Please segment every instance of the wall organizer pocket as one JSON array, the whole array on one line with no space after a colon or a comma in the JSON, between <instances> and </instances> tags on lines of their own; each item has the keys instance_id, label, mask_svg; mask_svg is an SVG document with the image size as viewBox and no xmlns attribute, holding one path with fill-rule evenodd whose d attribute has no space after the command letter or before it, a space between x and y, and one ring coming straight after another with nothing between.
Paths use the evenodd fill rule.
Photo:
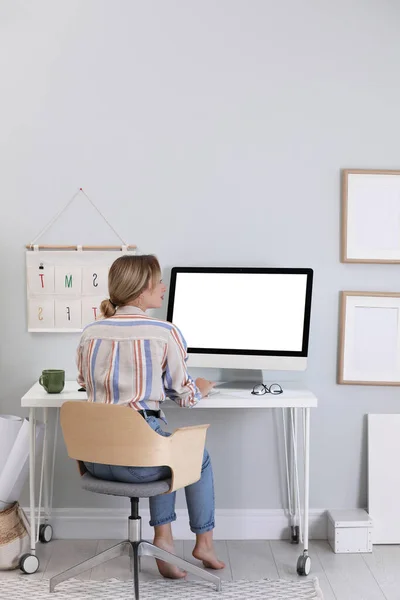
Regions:
<instances>
[{"instance_id":1,"label":"wall organizer pocket","mask_svg":"<svg viewBox=\"0 0 400 600\"><path fill-rule=\"evenodd\" d=\"M359 263L400 263L400 171L392 170L342 170L342 231L341 258L342 262Z\"/></svg>"},{"instance_id":2,"label":"wall organizer pocket","mask_svg":"<svg viewBox=\"0 0 400 600\"><path fill-rule=\"evenodd\" d=\"M400 385L400 293L360 292L350 292L346 291L341 293L340 331L338 383L345 384L386 385Z\"/></svg>"},{"instance_id":3,"label":"wall organizer pocket","mask_svg":"<svg viewBox=\"0 0 400 600\"><path fill-rule=\"evenodd\" d=\"M121 238L84 191L80 188L63 209L38 235L26 248L27 307L28 311L28 332L80 332L88 324L101 317L99 307L102 300L108 296L108 271L115 259L124 254L136 252L136 246L129 245ZM39 245L36 242L54 223L75 199L81 195L85 196L121 241L121 244L115 246Z\"/></svg>"}]
</instances>

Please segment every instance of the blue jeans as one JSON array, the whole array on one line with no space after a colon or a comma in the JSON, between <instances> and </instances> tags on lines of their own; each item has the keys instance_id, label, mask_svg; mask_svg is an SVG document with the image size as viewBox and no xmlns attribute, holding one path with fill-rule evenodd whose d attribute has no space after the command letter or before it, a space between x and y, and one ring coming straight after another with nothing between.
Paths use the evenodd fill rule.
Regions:
<instances>
[{"instance_id":1,"label":"blue jeans","mask_svg":"<svg viewBox=\"0 0 400 600\"><path fill-rule=\"evenodd\" d=\"M205 449L203 459L200 480L186 487L185 492L191 531L197 534L212 530L215 526L214 514L215 508L213 474L211 461L208 453ZM84 463L91 475L100 479L130 483L138 483L151 482L171 478L171 471L169 467L130 467L106 465L95 463ZM149 499L151 526L159 526L176 521L175 505L176 493L172 493L156 496ZM162 430L157 419L149 416L146 420L149 426L160 435L167 437L171 434Z\"/></svg>"}]
</instances>

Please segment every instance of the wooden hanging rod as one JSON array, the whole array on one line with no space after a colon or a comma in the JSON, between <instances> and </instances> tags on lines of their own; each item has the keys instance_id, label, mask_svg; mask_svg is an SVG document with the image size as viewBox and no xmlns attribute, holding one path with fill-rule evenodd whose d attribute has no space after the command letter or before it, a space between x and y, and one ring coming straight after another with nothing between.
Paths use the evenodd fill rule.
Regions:
<instances>
[{"instance_id":1,"label":"wooden hanging rod","mask_svg":"<svg viewBox=\"0 0 400 600\"><path fill-rule=\"evenodd\" d=\"M124 245L102 245L104 246L96 245L86 245L81 247L82 251L99 250L121 250ZM79 246L75 245L38 245L38 250L73 250L77 251ZM137 245L127 245L127 250L133 250L137 249ZM34 250L35 246L34 244L27 244L26 247L28 249Z\"/></svg>"}]
</instances>

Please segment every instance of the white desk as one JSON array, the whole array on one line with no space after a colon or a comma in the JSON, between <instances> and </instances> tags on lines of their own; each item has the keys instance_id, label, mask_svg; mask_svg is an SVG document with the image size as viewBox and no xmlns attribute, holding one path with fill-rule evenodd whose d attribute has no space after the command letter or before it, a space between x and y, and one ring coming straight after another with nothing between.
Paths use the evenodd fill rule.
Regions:
<instances>
[{"instance_id":1,"label":"white desk","mask_svg":"<svg viewBox=\"0 0 400 600\"><path fill-rule=\"evenodd\" d=\"M311 562L308 553L309 523L309 467L310 445L310 409L317 407L317 399L309 390L296 388L290 383L283 384L284 392L279 395L271 395L255 396L250 393L252 386L246 382L230 387L226 383L219 388L219 393L208 398L202 399L194 408L195 410L218 409L289 409L282 411L285 439L286 474L288 487L289 513L291 517L292 533L299 531L303 541L303 552L298 559L297 568L299 574L306 575L310 572ZM51 506L53 494L55 451L57 437L59 409L65 401L82 401L87 399L86 392L78 392L79 385L73 381L67 381L64 390L59 394L48 394L39 383L35 383L21 399L21 406L30 409L30 513L31 535L31 554L35 556L38 538L51 538L51 528L47 525L51 515ZM41 475L38 506L39 510L36 527L35 462L36 409L42 409L45 427L42 457ZM301 409L303 421L304 463L304 523L303 532L301 526L297 451L297 409ZM51 472L49 473L47 456L48 452L48 408L57 409ZM41 525L42 491L44 496L44 519L45 523ZM169 409L177 405L168 401L165 406ZM300 518L300 528L296 523Z\"/></svg>"}]
</instances>

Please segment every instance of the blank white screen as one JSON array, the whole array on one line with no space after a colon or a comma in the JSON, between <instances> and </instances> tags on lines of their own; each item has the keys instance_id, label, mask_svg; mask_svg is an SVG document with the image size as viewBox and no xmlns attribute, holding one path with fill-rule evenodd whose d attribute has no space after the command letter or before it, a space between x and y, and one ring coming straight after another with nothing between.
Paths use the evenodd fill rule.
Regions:
<instances>
[{"instance_id":1,"label":"blank white screen","mask_svg":"<svg viewBox=\"0 0 400 600\"><path fill-rule=\"evenodd\" d=\"M181 273L177 272L172 322L182 331L189 347L275 351L301 351L302 347L306 294L307 274L202 273Z\"/></svg>"}]
</instances>

